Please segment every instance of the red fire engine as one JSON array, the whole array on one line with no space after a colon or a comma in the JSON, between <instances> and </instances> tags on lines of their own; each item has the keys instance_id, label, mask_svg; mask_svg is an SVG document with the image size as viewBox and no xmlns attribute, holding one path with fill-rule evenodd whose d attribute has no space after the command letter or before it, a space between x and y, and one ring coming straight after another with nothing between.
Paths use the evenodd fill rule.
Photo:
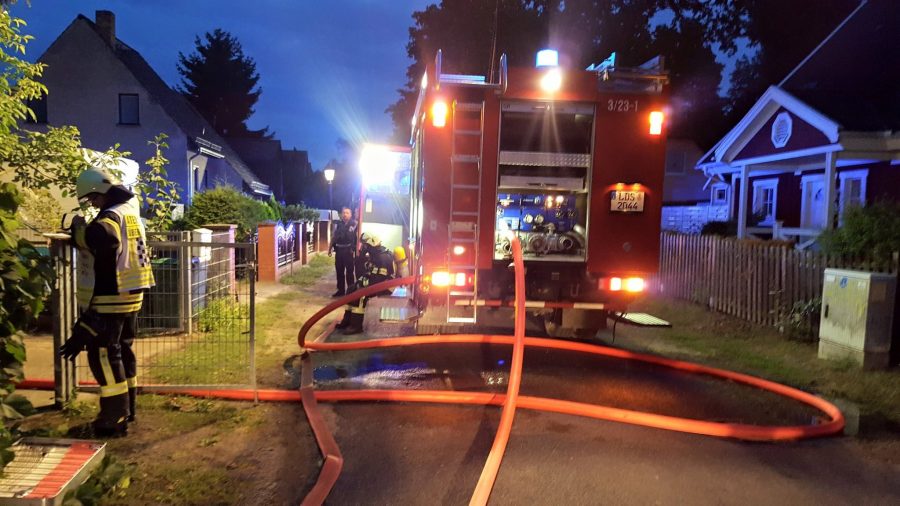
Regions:
<instances>
[{"instance_id":1,"label":"red fire engine","mask_svg":"<svg viewBox=\"0 0 900 506\"><path fill-rule=\"evenodd\" d=\"M555 51L540 51L536 68L507 68L505 56L501 58L498 79L442 73L441 51L423 77L412 126L410 242L411 272L419 278L412 293L421 315L418 322L419 333L457 332L512 325L513 276L510 267L510 238L517 235L523 244L526 268L526 297L532 323L541 323L553 335L591 335L605 326L608 313L622 311L658 269L660 220L665 148L666 77L659 57L637 68L618 68L614 56L583 71L559 68Z\"/></svg>"}]
</instances>

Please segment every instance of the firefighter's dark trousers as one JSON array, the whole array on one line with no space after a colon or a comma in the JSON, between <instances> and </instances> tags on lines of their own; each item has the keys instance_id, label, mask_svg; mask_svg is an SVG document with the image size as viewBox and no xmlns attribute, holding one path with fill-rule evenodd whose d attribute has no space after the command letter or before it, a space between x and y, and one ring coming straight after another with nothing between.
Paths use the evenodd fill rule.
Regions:
<instances>
[{"instance_id":1,"label":"firefighter's dark trousers","mask_svg":"<svg viewBox=\"0 0 900 506\"><path fill-rule=\"evenodd\" d=\"M337 291L344 293L349 293L352 289L355 279L354 273L355 263L354 253L352 247L335 247L335 263L337 282Z\"/></svg>"},{"instance_id":2,"label":"firefighter's dark trousers","mask_svg":"<svg viewBox=\"0 0 900 506\"><path fill-rule=\"evenodd\" d=\"M344 319L338 327L347 329L344 333L357 333L362 331L365 311L366 306L370 297L384 295L389 295L391 291L384 291L368 296L363 296L359 300L346 305ZM351 286L350 293L354 292L365 287L388 280L387 276L369 274L371 275L360 277L356 284Z\"/></svg>"},{"instance_id":3,"label":"firefighter's dark trousers","mask_svg":"<svg viewBox=\"0 0 900 506\"><path fill-rule=\"evenodd\" d=\"M132 348L135 336L137 313L115 314L101 314L90 312L80 318L73 332L86 332L88 364L95 379L100 386L100 411L94 425L101 428L117 428L134 417L137 381L136 357Z\"/></svg>"}]
</instances>

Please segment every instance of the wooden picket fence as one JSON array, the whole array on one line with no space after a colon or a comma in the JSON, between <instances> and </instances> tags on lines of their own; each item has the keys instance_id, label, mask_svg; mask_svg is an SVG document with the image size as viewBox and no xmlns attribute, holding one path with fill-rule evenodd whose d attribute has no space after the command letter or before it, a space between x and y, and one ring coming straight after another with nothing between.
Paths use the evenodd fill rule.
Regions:
<instances>
[{"instance_id":1,"label":"wooden picket fence","mask_svg":"<svg viewBox=\"0 0 900 506\"><path fill-rule=\"evenodd\" d=\"M830 256L819 252L795 250L790 242L742 240L713 236L703 236L664 232L661 238L659 289L664 294L706 305L712 309L763 325L780 325L797 302L806 303L821 296L825 268L840 268L897 274L900 266L897 252L889 262L875 262L870 259Z\"/></svg>"}]
</instances>

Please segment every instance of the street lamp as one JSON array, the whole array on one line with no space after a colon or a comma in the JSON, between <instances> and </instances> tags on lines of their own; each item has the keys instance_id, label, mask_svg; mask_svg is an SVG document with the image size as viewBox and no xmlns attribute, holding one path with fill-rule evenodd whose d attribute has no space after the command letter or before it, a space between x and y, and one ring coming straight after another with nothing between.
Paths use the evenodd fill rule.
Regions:
<instances>
[{"instance_id":1,"label":"street lamp","mask_svg":"<svg viewBox=\"0 0 900 506\"><path fill-rule=\"evenodd\" d=\"M329 166L323 170L323 174L328 184L329 194L329 213L333 208L332 198L333 196L332 185L335 175L335 169Z\"/></svg>"}]
</instances>

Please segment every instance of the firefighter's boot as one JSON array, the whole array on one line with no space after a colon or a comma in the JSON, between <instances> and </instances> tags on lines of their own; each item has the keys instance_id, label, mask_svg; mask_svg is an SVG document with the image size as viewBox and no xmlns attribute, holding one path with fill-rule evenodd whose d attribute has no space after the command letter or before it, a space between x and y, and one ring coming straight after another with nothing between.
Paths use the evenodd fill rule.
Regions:
<instances>
[{"instance_id":1,"label":"firefighter's boot","mask_svg":"<svg viewBox=\"0 0 900 506\"><path fill-rule=\"evenodd\" d=\"M129 413L126 419L127 423L132 423L136 421L136 406L137 388L129 388L128 392L129 406Z\"/></svg>"},{"instance_id":2,"label":"firefighter's boot","mask_svg":"<svg viewBox=\"0 0 900 506\"><path fill-rule=\"evenodd\" d=\"M364 314L360 313L351 313L349 310L350 315L349 324L341 332L346 335L354 334L358 334L363 332L363 326Z\"/></svg>"},{"instance_id":3,"label":"firefighter's boot","mask_svg":"<svg viewBox=\"0 0 900 506\"><path fill-rule=\"evenodd\" d=\"M345 309L345 311L342 320L334 327L337 329L342 329L347 328L350 323L352 313L350 309Z\"/></svg>"},{"instance_id":4,"label":"firefighter's boot","mask_svg":"<svg viewBox=\"0 0 900 506\"><path fill-rule=\"evenodd\" d=\"M98 437L104 438L115 437L119 437L127 435L127 418L129 415L129 397L127 392L119 395L100 398L100 412L93 423L94 434Z\"/></svg>"}]
</instances>

